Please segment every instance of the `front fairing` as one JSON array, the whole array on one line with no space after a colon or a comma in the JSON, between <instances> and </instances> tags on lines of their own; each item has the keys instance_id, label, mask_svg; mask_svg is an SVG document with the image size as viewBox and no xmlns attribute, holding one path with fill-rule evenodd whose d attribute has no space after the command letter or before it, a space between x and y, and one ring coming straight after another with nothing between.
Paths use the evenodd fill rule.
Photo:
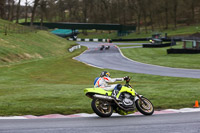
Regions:
<instances>
[{"instance_id":1,"label":"front fairing","mask_svg":"<svg viewBox=\"0 0 200 133\"><path fill-rule=\"evenodd\" d=\"M124 92L128 92L129 93L133 96L135 96L135 92L134 89L124 86L123 85L117 96L115 97L119 98L120 94Z\"/></svg>"}]
</instances>

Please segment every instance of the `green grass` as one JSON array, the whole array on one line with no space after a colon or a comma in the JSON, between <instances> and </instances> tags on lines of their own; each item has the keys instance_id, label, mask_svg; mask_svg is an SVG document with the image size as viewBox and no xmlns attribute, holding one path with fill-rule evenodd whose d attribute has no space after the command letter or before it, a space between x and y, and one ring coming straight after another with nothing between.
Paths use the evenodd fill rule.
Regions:
<instances>
[{"instance_id":1,"label":"green grass","mask_svg":"<svg viewBox=\"0 0 200 133\"><path fill-rule=\"evenodd\" d=\"M72 54L61 57L51 57L35 61L8 66L1 67L0 72L0 116L15 115L26 115L30 114L35 115L44 115L53 113L68 114L85 112L92 113L90 105L91 100L83 94L83 89L89 87L93 87L93 79L98 76L102 69L94 68L74 60L71 58L85 50L84 48ZM112 77L122 77L126 75L133 77L132 82L131 82L137 92L144 95L152 101L156 109L174 108L191 107L193 106L195 100L199 98L200 92L199 93L200 85L199 79L198 79L167 77L139 74L134 74L120 71L108 70L112 75Z\"/></svg>"},{"instance_id":2,"label":"green grass","mask_svg":"<svg viewBox=\"0 0 200 133\"><path fill-rule=\"evenodd\" d=\"M40 31L36 33L18 34L0 35L0 58L7 59L7 62L0 60L0 116L21 115L38 115L53 114L57 113L62 114L69 114L85 112L92 113L92 110L90 106L91 99L85 96L83 90L88 87L93 87L93 79L98 76L103 69L94 68L72 59L73 57L82 53L86 48L84 47L71 53L66 50L73 45L74 43L50 34L44 31ZM125 72L105 69L111 73L112 77L122 77L128 75L132 77L131 83L137 92L144 95L152 101L156 109L174 108L193 107L194 101L199 99L200 91L200 84L199 79L168 77L140 74L136 74ZM123 51L125 55L130 53L132 51ZM32 55L32 57L24 57L26 52L29 56ZM141 55L137 58L145 58ZM41 56L33 56L37 54Z\"/></svg>"},{"instance_id":3,"label":"green grass","mask_svg":"<svg viewBox=\"0 0 200 133\"><path fill-rule=\"evenodd\" d=\"M200 61L199 63L200 54L167 54L167 49L171 48L170 47L167 47L163 48L141 48L133 49L135 48L129 49L121 49L125 56L136 61L137 61L149 64L153 64L163 66L173 67L178 68L183 68L196 69L200 69ZM178 45L173 48L178 48L182 47L182 44L178 44Z\"/></svg>"},{"instance_id":4,"label":"green grass","mask_svg":"<svg viewBox=\"0 0 200 133\"><path fill-rule=\"evenodd\" d=\"M60 38L45 31L39 31L35 32L32 33L32 32L24 34L7 34L9 35L0 34L0 66L5 65L10 63L14 63L27 60L31 60L49 57L54 56L61 56L65 54L68 50L68 48L72 45L76 43L74 42L68 42L64 39Z\"/></svg>"}]
</instances>

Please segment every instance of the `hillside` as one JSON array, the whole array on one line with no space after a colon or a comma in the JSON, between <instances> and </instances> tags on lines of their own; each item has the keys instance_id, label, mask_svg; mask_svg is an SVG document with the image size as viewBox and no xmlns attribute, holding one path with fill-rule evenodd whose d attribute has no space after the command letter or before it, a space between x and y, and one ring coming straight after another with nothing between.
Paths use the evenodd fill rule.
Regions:
<instances>
[{"instance_id":1,"label":"hillside","mask_svg":"<svg viewBox=\"0 0 200 133\"><path fill-rule=\"evenodd\" d=\"M20 25L17 25L6 21L0 20L0 65L4 65L10 63L33 59L39 59L52 56L59 56L63 55L67 53L67 49L74 43L66 41L66 39L60 38L52 34L45 31L35 30L29 29ZM7 35L5 35L5 27L9 28L9 30L7 30ZM25 30L27 31L20 31L22 30L26 29Z\"/></svg>"}]
</instances>

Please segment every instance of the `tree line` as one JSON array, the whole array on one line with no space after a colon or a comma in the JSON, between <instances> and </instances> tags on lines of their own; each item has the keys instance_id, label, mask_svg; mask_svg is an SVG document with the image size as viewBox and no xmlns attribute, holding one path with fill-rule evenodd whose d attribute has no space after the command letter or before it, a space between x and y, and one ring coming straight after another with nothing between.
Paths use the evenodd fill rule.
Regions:
<instances>
[{"instance_id":1,"label":"tree line","mask_svg":"<svg viewBox=\"0 0 200 133\"><path fill-rule=\"evenodd\" d=\"M24 18L26 23L30 18L31 24L36 20L40 20L42 26L43 21L54 22L68 22L91 23L115 23L127 25L136 25L138 33L141 29L142 26L146 32L149 30L155 31L155 28L163 29L167 29L170 27L177 28L177 25L189 25L193 24L200 23L200 4L199 0L26 0L24 5L21 4L21 0L0 0L0 18L19 23L19 19Z\"/></svg>"}]
</instances>

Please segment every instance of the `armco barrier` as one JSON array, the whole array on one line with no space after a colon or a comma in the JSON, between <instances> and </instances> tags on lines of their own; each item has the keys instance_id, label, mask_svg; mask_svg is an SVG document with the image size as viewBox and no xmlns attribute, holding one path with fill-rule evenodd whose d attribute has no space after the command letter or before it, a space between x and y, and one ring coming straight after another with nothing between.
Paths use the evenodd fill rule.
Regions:
<instances>
[{"instance_id":1,"label":"armco barrier","mask_svg":"<svg viewBox=\"0 0 200 133\"><path fill-rule=\"evenodd\" d=\"M82 48L81 47L81 45L75 45L77 46L73 46L73 47L69 49L68 48L69 52L73 52L74 50Z\"/></svg>"},{"instance_id":2,"label":"armco barrier","mask_svg":"<svg viewBox=\"0 0 200 133\"><path fill-rule=\"evenodd\" d=\"M170 43L167 43L163 44L143 44L143 48L158 48L163 47L174 46L175 44Z\"/></svg>"},{"instance_id":3,"label":"armco barrier","mask_svg":"<svg viewBox=\"0 0 200 133\"><path fill-rule=\"evenodd\" d=\"M116 42L127 41L148 41L152 38L137 38L135 39L112 39L112 42Z\"/></svg>"},{"instance_id":4,"label":"armco barrier","mask_svg":"<svg viewBox=\"0 0 200 133\"><path fill-rule=\"evenodd\" d=\"M110 42L108 43L117 42L122 42L137 41L148 41L152 38L143 38L129 39L88 39L74 38L70 38L67 40L74 41L87 41L102 42ZM175 41L173 42L182 41L182 39L176 39L166 38L168 39L165 38L160 39L164 42L168 42Z\"/></svg>"},{"instance_id":5,"label":"armco barrier","mask_svg":"<svg viewBox=\"0 0 200 133\"><path fill-rule=\"evenodd\" d=\"M137 38L133 39L112 39L112 42L122 42L135 41L148 41L152 39L153 38ZM182 41L182 39L180 38L175 39L171 38L161 38L162 42L169 42L173 41L177 42L178 41Z\"/></svg>"},{"instance_id":6,"label":"armco barrier","mask_svg":"<svg viewBox=\"0 0 200 133\"><path fill-rule=\"evenodd\" d=\"M107 39L98 39L96 38L92 39L84 38L86 39L76 38L70 38L67 40L72 41L83 41L90 42L88 41L97 42L107 42L111 43L112 41L113 40Z\"/></svg>"},{"instance_id":7,"label":"armco barrier","mask_svg":"<svg viewBox=\"0 0 200 133\"><path fill-rule=\"evenodd\" d=\"M170 54L199 54L200 53L200 49L167 49L167 53Z\"/></svg>"}]
</instances>

